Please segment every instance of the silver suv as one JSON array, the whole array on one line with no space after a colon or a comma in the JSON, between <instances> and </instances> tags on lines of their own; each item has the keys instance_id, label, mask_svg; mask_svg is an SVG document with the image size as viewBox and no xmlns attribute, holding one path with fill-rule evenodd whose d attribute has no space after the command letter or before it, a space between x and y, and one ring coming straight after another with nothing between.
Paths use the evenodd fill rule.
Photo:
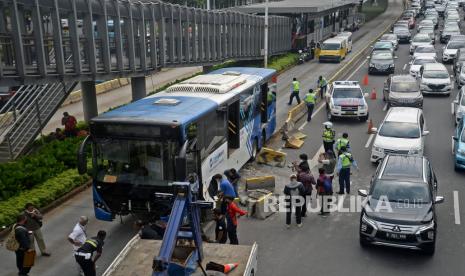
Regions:
<instances>
[{"instance_id":1,"label":"silver suv","mask_svg":"<svg viewBox=\"0 0 465 276\"><path fill-rule=\"evenodd\" d=\"M412 107L423 108L423 97L417 79L410 75L395 75L388 78L384 84L383 95L383 100L388 102L388 107L395 107L399 106L406 107Z\"/></svg>"}]
</instances>

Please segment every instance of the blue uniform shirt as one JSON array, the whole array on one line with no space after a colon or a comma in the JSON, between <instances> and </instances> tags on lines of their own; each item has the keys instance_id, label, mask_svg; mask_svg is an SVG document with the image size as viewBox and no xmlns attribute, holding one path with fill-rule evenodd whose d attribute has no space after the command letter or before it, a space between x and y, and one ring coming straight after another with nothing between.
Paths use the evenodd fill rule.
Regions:
<instances>
[{"instance_id":1,"label":"blue uniform shirt","mask_svg":"<svg viewBox=\"0 0 465 276\"><path fill-rule=\"evenodd\" d=\"M234 188L230 182L226 179L224 177L221 181L220 185L220 189L226 197L227 196L235 198L236 196L236 192L235 194Z\"/></svg>"}]
</instances>

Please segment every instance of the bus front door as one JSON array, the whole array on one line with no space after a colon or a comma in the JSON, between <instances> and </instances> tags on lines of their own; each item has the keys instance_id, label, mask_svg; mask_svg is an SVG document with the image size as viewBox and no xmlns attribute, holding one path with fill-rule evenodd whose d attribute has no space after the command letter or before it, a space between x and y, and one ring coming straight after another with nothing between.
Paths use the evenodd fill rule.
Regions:
<instances>
[{"instance_id":1,"label":"bus front door","mask_svg":"<svg viewBox=\"0 0 465 276\"><path fill-rule=\"evenodd\" d=\"M240 147L240 124L239 126L240 120L240 104L239 99L228 106L228 152L231 152L231 149L236 149Z\"/></svg>"}]
</instances>

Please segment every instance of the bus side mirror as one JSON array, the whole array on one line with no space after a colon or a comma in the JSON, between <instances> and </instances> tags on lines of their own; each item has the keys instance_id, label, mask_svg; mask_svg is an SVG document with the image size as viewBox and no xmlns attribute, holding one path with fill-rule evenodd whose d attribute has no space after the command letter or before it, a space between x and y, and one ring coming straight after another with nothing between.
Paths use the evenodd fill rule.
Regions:
<instances>
[{"instance_id":1,"label":"bus side mirror","mask_svg":"<svg viewBox=\"0 0 465 276\"><path fill-rule=\"evenodd\" d=\"M80 146L78 150L77 157L77 165L78 173L81 174L85 174L87 171L87 147L90 143L91 141L91 137L89 136L87 136L83 141Z\"/></svg>"},{"instance_id":2,"label":"bus side mirror","mask_svg":"<svg viewBox=\"0 0 465 276\"><path fill-rule=\"evenodd\" d=\"M185 181L187 177L187 159L184 157L175 156L175 167L176 181Z\"/></svg>"}]
</instances>

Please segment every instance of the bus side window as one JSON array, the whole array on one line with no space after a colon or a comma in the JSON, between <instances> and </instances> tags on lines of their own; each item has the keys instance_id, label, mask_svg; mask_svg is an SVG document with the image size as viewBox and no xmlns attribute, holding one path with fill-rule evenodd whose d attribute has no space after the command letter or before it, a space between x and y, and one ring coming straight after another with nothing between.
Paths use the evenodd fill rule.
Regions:
<instances>
[{"instance_id":1,"label":"bus side window","mask_svg":"<svg viewBox=\"0 0 465 276\"><path fill-rule=\"evenodd\" d=\"M236 149L240 147L240 101L238 100L228 106L228 148L232 149Z\"/></svg>"},{"instance_id":2,"label":"bus side window","mask_svg":"<svg viewBox=\"0 0 465 276\"><path fill-rule=\"evenodd\" d=\"M261 100L260 107L261 121L262 123L266 123L268 121L267 110L268 105L271 105L269 104L273 103L268 100L268 93L271 93L271 91L269 91L268 83L265 83L261 85Z\"/></svg>"}]
</instances>

